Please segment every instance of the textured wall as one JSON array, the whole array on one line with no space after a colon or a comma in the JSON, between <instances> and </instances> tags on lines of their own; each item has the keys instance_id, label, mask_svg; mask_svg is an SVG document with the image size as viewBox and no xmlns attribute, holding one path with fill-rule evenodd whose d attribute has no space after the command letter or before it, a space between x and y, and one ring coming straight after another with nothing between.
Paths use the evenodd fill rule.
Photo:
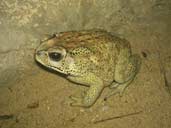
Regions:
<instances>
[{"instance_id":1,"label":"textured wall","mask_svg":"<svg viewBox=\"0 0 171 128\"><path fill-rule=\"evenodd\" d=\"M102 28L136 42L134 46L139 45L139 47L147 47L152 46L155 41L155 37L151 39L153 43L146 44L142 41L140 45L136 40L138 38L143 38L143 36L150 37L145 34L150 32L148 31L156 32L160 35L162 39L168 38L163 43L169 41L167 32L170 31L168 27L170 22L169 21L169 17L171 13L170 3L166 1L154 0L21 0L1 0L0 5L0 86L10 85L20 79L26 74L32 75L33 71L35 66L33 57L34 49L38 45L40 40L47 34L55 33L60 31L73 30L85 29L94 28ZM165 50L169 50L168 45ZM32 73L29 73L30 70Z\"/></svg>"}]
</instances>

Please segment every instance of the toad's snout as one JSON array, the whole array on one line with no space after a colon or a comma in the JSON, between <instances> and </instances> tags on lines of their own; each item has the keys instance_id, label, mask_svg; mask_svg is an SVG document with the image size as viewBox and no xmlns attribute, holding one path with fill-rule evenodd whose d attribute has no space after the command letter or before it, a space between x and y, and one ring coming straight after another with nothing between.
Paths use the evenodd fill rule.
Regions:
<instances>
[{"instance_id":1,"label":"toad's snout","mask_svg":"<svg viewBox=\"0 0 171 128\"><path fill-rule=\"evenodd\" d=\"M37 50L35 53L35 55L40 57L47 56L47 52L42 50Z\"/></svg>"},{"instance_id":2,"label":"toad's snout","mask_svg":"<svg viewBox=\"0 0 171 128\"><path fill-rule=\"evenodd\" d=\"M43 64L43 65L48 63L48 56L46 51L41 50L37 50L35 53L35 55L36 61L37 61L42 64Z\"/></svg>"}]
</instances>

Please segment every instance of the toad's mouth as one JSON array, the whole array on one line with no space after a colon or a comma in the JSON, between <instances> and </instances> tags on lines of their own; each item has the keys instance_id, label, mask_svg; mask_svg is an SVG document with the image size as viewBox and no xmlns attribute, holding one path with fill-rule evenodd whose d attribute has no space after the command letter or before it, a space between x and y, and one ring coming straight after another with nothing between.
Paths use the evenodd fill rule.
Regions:
<instances>
[{"instance_id":1,"label":"toad's mouth","mask_svg":"<svg viewBox=\"0 0 171 128\"><path fill-rule=\"evenodd\" d=\"M56 67L51 65L46 66L50 69L51 69L57 72L68 76L72 76L76 77L80 76L80 74L76 74L66 70L61 69L60 67Z\"/></svg>"},{"instance_id":2,"label":"toad's mouth","mask_svg":"<svg viewBox=\"0 0 171 128\"><path fill-rule=\"evenodd\" d=\"M54 70L58 72L66 75L70 75L70 73L66 71L65 71L59 67L57 67L53 66L49 64L46 66L50 69Z\"/></svg>"}]
</instances>

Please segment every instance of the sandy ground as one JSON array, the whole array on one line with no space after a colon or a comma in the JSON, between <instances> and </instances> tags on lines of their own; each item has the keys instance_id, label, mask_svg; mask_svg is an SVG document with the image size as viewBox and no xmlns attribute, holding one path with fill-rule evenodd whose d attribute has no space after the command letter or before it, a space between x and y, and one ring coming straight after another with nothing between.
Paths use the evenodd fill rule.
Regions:
<instances>
[{"instance_id":1,"label":"sandy ground","mask_svg":"<svg viewBox=\"0 0 171 128\"><path fill-rule=\"evenodd\" d=\"M36 0L32 0L33 3L27 1L23 2L24 6L20 6L20 2L13 4L4 1L0 4L4 11L0 10L0 14L3 18L0 21L1 28L0 41L5 43L1 44L0 50L5 49L9 44L9 48L13 48L20 43L25 47L32 41L31 48L35 49L38 43L33 43L42 38L44 34L67 30L74 30L92 28L101 28L121 36L130 41L133 53L139 53L142 59L142 64L141 69L135 79L125 91L123 96L115 95L105 100L103 99L109 92L108 88L105 89L95 104L91 108L71 107L69 96L74 95L78 96L87 88L67 81L64 77L50 71L45 70L34 62L34 49L27 56L23 54L27 49L12 50L8 53L8 49L0 54L2 64L0 65L0 69L6 66L10 63L15 63L12 59L22 56L27 59L29 56L29 60L25 61L16 60L17 64L22 67L22 73L14 69L3 71L7 76L15 72L14 76L12 75L10 80L5 77L1 77L0 81L7 81L11 86L0 87L0 128L171 128L171 40L171 31L170 27L171 19L169 16L170 12L169 4L163 2L158 2L155 6L151 6L147 0L145 3L139 2L129 2L130 7L127 7L127 3L115 1L112 6L112 0L103 5L100 1L86 2L82 4L74 2L70 5L64 2L58 3L54 0L49 3L45 0L40 1ZM123 8L119 11L117 11L116 3L123 4ZM16 34L9 41L7 37L10 32ZM8 55L12 57L7 61L2 61ZM22 44L25 40L28 44ZM16 75L20 74L19 80ZM78 4L80 8L75 8ZM9 24L5 24L9 20ZM34 6L39 9L34 9ZM101 10L100 14L98 10ZM2 72L0 76L4 74Z\"/></svg>"},{"instance_id":2,"label":"sandy ground","mask_svg":"<svg viewBox=\"0 0 171 128\"><path fill-rule=\"evenodd\" d=\"M136 78L130 86L126 90L122 98L118 95L112 96L105 101L104 98L108 91L107 87L103 92L101 96L95 104L91 108L87 108L71 107L70 102L69 95L80 95L80 92L88 88L71 83L61 76L51 72L45 70L40 67L35 63L30 69L29 71L25 72L25 77L18 81L13 86L6 88L1 88L0 93L0 127L3 128L69 128L131 128L171 128L171 95L165 81L164 75L161 69L160 56L158 56L159 51L155 51L155 47L145 49L137 45L132 49L140 49L140 53L143 61L140 71ZM171 58L168 53L165 59L165 65L169 65ZM5 120L4 115L8 115Z\"/></svg>"}]
</instances>

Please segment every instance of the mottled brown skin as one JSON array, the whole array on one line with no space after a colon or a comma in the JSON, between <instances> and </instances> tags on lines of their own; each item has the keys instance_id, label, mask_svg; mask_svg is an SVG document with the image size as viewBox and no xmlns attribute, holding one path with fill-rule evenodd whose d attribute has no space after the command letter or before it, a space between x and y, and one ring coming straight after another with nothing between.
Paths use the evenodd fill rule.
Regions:
<instances>
[{"instance_id":1,"label":"mottled brown skin","mask_svg":"<svg viewBox=\"0 0 171 128\"><path fill-rule=\"evenodd\" d=\"M90 87L83 97L80 98L71 96L71 98L73 101L72 106L78 106L89 107L93 105L101 93L104 87L108 86L112 88L112 92L108 96L118 93L122 94L124 90L131 82L134 78L138 71L140 66L140 59L138 55L132 55L130 45L128 41L115 36L103 30L83 30L81 31L76 31L62 32L58 34L53 37L42 42L36 51L35 59L40 63L45 66L67 75L67 79L71 80L71 81L85 85Z\"/></svg>"}]
</instances>

